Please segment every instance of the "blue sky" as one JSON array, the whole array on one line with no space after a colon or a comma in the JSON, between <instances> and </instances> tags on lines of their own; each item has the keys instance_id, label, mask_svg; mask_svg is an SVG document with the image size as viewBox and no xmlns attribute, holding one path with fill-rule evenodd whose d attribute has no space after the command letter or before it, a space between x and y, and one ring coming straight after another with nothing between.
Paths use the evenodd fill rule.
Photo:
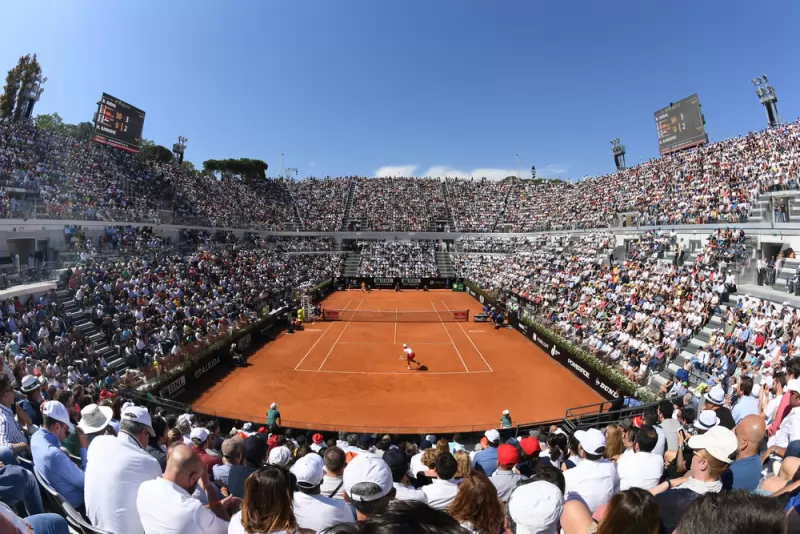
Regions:
<instances>
[{"instance_id":1,"label":"blue sky","mask_svg":"<svg viewBox=\"0 0 800 534\"><path fill-rule=\"evenodd\" d=\"M4 73L24 53L37 52L48 82L37 112L58 112L68 122L90 121L101 93L107 92L147 111L144 136L170 148L179 135L188 136L187 158L199 165L208 158L249 157L267 160L272 176L280 171L280 155L285 152L285 167L299 168L299 176L371 175L390 166L401 172L502 176L514 172L518 153L524 177L535 164L539 175L565 178L601 174L614 169L609 140L618 136L626 146L629 166L658 155L653 112L692 93L698 93L712 141L765 127L765 117L749 79L765 72L776 89L783 120L795 120L800 114L800 41L797 37L800 1L710 0L571 2L431 0L196 1L173 0L125 2L27 0L0 2L0 68Z\"/></svg>"}]
</instances>

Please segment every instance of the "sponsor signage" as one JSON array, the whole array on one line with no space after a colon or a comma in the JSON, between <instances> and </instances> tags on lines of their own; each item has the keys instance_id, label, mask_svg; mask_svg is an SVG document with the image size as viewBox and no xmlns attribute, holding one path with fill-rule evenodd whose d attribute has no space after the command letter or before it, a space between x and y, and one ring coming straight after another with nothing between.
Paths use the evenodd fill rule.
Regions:
<instances>
[{"instance_id":1,"label":"sponsor signage","mask_svg":"<svg viewBox=\"0 0 800 534\"><path fill-rule=\"evenodd\" d=\"M474 322L489 322L489 316L485 314L481 313L479 314L473 314Z\"/></svg>"},{"instance_id":2,"label":"sponsor signage","mask_svg":"<svg viewBox=\"0 0 800 534\"><path fill-rule=\"evenodd\" d=\"M169 399L173 399L180 395L185 390L186 384L186 379L185 375L181 375L175 380L166 386L162 388L159 392L159 396L163 398Z\"/></svg>"},{"instance_id":3,"label":"sponsor signage","mask_svg":"<svg viewBox=\"0 0 800 534\"><path fill-rule=\"evenodd\" d=\"M221 357L217 356L206 362L197 369L195 370L194 375L195 379L199 378L209 371L216 367L221 361Z\"/></svg>"},{"instance_id":4,"label":"sponsor signage","mask_svg":"<svg viewBox=\"0 0 800 534\"><path fill-rule=\"evenodd\" d=\"M245 350L245 349L249 348L250 345L252 340L252 335L249 333L240 338L237 342L237 348L241 350Z\"/></svg>"},{"instance_id":5,"label":"sponsor signage","mask_svg":"<svg viewBox=\"0 0 800 534\"><path fill-rule=\"evenodd\" d=\"M457 321L466 321L467 319L467 312L465 311L455 311L451 314L453 315L453 319Z\"/></svg>"}]
</instances>

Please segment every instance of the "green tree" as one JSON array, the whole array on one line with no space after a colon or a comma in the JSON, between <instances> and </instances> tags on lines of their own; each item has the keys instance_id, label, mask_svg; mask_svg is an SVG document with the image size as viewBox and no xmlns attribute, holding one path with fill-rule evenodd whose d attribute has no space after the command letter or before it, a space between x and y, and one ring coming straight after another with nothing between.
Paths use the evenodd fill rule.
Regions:
<instances>
[{"instance_id":1,"label":"green tree","mask_svg":"<svg viewBox=\"0 0 800 534\"><path fill-rule=\"evenodd\" d=\"M191 161L185 160L184 160L181 165L181 169L192 171L196 171L196 169L194 165Z\"/></svg>"},{"instance_id":2,"label":"green tree","mask_svg":"<svg viewBox=\"0 0 800 534\"><path fill-rule=\"evenodd\" d=\"M67 126L63 121L62 117L57 113L50 114L39 114L34 119L34 123L37 128L48 131L59 133L67 133Z\"/></svg>"},{"instance_id":3,"label":"green tree","mask_svg":"<svg viewBox=\"0 0 800 534\"><path fill-rule=\"evenodd\" d=\"M268 165L265 161L246 158L238 159L210 160L204 161L203 166L204 171L225 176L230 175L238 177L244 180L265 179Z\"/></svg>"},{"instance_id":4,"label":"green tree","mask_svg":"<svg viewBox=\"0 0 800 534\"><path fill-rule=\"evenodd\" d=\"M18 61L17 65L8 71L2 96L0 96L0 117L5 118L12 117L16 104L17 98L17 94L20 88L22 73L22 65L26 57L21 57Z\"/></svg>"},{"instance_id":5,"label":"green tree","mask_svg":"<svg viewBox=\"0 0 800 534\"><path fill-rule=\"evenodd\" d=\"M157 145L154 150L153 159L161 163L170 163L173 159L173 153L167 148L161 145Z\"/></svg>"},{"instance_id":6,"label":"green tree","mask_svg":"<svg viewBox=\"0 0 800 534\"><path fill-rule=\"evenodd\" d=\"M16 107L14 111L13 120L16 121L20 119L22 115L23 109L22 103L26 101L25 94L27 90L27 86L35 80L37 76L41 74L41 67L38 61L36 54L23 56L19 61L18 66L21 70L21 76L18 90L16 98Z\"/></svg>"}]
</instances>

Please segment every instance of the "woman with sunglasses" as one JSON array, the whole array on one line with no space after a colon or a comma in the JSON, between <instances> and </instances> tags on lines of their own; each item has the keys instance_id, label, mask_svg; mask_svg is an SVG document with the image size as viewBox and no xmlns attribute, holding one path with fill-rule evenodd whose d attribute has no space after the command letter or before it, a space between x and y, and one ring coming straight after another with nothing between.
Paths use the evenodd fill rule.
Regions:
<instances>
[{"instance_id":1,"label":"woman with sunglasses","mask_svg":"<svg viewBox=\"0 0 800 534\"><path fill-rule=\"evenodd\" d=\"M313 534L313 530L299 529L292 509L294 480L290 472L284 468L270 465L260 468L249 476L245 484L245 494L241 511L235 514L231 519L228 534Z\"/></svg>"}]
</instances>

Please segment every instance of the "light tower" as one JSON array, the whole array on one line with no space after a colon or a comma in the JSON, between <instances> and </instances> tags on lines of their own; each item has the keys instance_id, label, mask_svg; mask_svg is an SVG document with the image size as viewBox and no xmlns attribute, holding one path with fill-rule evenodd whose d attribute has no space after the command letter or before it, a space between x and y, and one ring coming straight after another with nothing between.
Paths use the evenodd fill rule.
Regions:
<instances>
[{"instance_id":1,"label":"light tower","mask_svg":"<svg viewBox=\"0 0 800 534\"><path fill-rule=\"evenodd\" d=\"M620 144L620 138L616 138L610 141L612 147L612 152L614 156L614 160L615 164L617 170L622 170L626 168L625 159L625 146Z\"/></svg>"},{"instance_id":2,"label":"light tower","mask_svg":"<svg viewBox=\"0 0 800 534\"><path fill-rule=\"evenodd\" d=\"M776 95L775 90L772 86L768 84L768 80L766 75L761 76L751 81L755 87L755 91L761 103L764 107L767 115L768 123L768 127L774 127L780 124L780 120L777 108L778 99Z\"/></svg>"}]
</instances>

